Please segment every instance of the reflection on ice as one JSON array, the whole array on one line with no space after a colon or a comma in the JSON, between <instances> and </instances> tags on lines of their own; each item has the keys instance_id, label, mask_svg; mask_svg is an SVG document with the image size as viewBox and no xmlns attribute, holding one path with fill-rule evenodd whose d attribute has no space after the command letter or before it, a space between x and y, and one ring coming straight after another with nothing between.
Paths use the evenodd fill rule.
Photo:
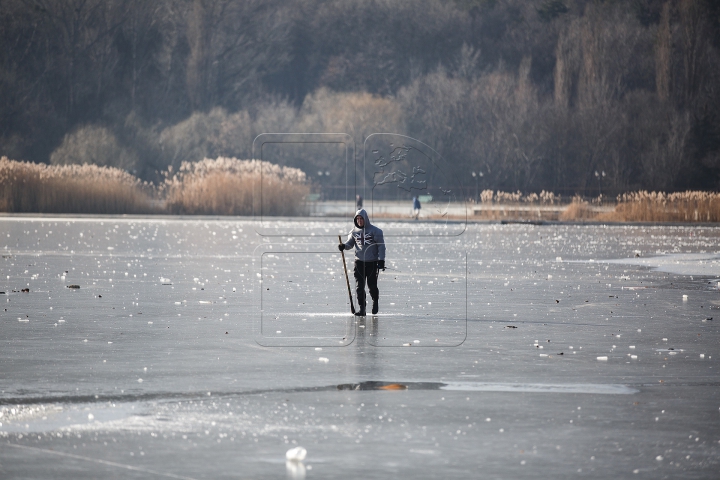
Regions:
<instances>
[{"instance_id":1,"label":"reflection on ice","mask_svg":"<svg viewBox=\"0 0 720 480\"><path fill-rule=\"evenodd\" d=\"M306 477L306 468L304 464L300 461L295 461L287 460L286 463L287 478L294 480L304 480Z\"/></svg>"}]
</instances>

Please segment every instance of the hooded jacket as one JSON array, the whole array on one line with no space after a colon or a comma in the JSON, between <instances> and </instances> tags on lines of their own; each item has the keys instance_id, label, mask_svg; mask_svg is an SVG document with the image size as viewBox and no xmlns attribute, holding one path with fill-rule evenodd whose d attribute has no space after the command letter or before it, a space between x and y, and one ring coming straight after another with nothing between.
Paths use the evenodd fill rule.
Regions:
<instances>
[{"instance_id":1,"label":"hooded jacket","mask_svg":"<svg viewBox=\"0 0 720 480\"><path fill-rule=\"evenodd\" d=\"M359 209L356 213L354 217L355 228L351 231L345 244L345 249L348 250L355 247L355 258L360 261L369 262L385 259L385 247L383 233L381 229L371 224L365 209ZM360 215L364 220L364 227L360 228L357 223L356 218Z\"/></svg>"}]
</instances>

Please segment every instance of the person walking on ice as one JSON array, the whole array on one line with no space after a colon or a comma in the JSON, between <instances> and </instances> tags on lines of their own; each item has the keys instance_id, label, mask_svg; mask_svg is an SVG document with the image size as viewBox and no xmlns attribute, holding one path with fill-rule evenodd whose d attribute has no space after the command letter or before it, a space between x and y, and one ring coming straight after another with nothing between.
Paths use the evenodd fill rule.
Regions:
<instances>
[{"instance_id":1,"label":"person walking on ice","mask_svg":"<svg viewBox=\"0 0 720 480\"><path fill-rule=\"evenodd\" d=\"M421 204L419 198L417 197L413 197L412 202L413 204L412 209L413 207L412 217L416 220L418 220L421 208Z\"/></svg>"},{"instance_id":2,"label":"person walking on ice","mask_svg":"<svg viewBox=\"0 0 720 480\"><path fill-rule=\"evenodd\" d=\"M384 242L383 231L370 223L365 209L359 209L354 216L354 222L355 228L349 233L347 241L338 245L339 252L355 248L354 276L356 284L356 296L359 310L354 315L359 316L366 316L366 296L365 285L367 284L373 302L372 309L372 315L378 314L379 308L379 291L377 285L379 270L385 270L385 255L386 251Z\"/></svg>"}]
</instances>

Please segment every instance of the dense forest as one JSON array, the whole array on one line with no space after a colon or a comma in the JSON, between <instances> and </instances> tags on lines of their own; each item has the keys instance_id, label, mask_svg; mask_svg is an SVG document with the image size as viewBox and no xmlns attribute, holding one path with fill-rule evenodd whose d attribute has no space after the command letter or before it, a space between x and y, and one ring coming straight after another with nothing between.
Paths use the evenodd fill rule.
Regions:
<instances>
[{"instance_id":1,"label":"dense forest","mask_svg":"<svg viewBox=\"0 0 720 480\"><path fill-rule=\"evenodd\" d=\"M58 164L89 163L121 167L147 180L157 180L158 171L206 157L228 156L250 158L253 136L265 132L346 132L361 146L364 136L374 132L396 132L418 138L442 153L456 176L474 186L470 172L482 172L483 188L592 195L638 190L720 189L720 2L709 0L31 0L0 0L0 155L19 160Z\"/></svg>"}]
</instances>

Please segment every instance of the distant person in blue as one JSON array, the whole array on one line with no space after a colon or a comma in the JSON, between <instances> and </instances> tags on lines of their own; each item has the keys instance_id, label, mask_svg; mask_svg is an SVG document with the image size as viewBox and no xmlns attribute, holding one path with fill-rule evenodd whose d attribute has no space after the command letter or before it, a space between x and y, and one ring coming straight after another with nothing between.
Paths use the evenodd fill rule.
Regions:
<instances>
[{"instance_id":1,"label":"distant person in blue","mask_svg":"<svg viewBox=\"0 0 720 480\"><path fill-rule=\"evenodd\" d=\"M347 242L338 244L339 251L349 250L354 247L355 252L354 276L356 284L356 295L359 309L354 315L359 316L366 316L366 295L365 288L366 282L373 302L372 309L372 315L378 314L379 308L379 291L377 285L379 270L385 270L385 248L383 231L370 223L365 209L359 209L356 213L354 219L355 228L349 233Z\"/></svg>"},{"instance_id":2,"label":"distant person in blue","mask_svg":"<svg viewBox=\"0 0 720 480\"><path fill-rule=\"evenodd\" d=\"M419 197L413 197L413 201L412 199L413 204L412 209L413 207L413 211L412 215L415 220L418 220L421 208L421 204L418 198Z\"/></svg>"}]
</instances>

